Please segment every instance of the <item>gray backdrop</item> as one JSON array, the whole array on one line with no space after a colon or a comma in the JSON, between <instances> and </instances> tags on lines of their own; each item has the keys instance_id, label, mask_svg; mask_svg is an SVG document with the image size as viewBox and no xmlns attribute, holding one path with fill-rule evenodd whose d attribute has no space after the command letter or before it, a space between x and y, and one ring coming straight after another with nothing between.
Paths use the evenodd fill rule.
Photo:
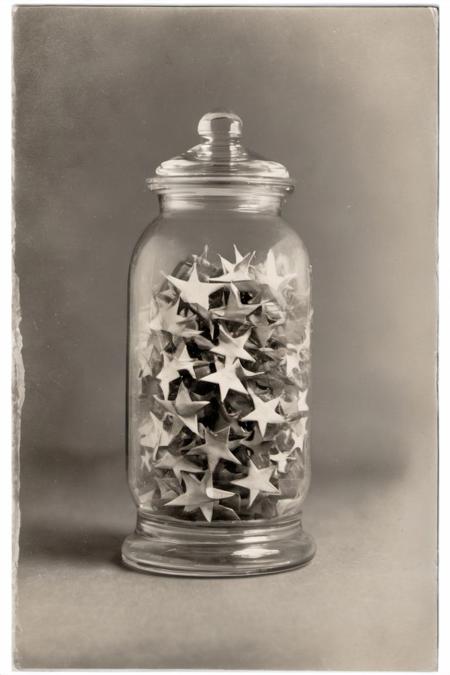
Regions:
<instances>
[{"instance_id":1,"label":"gray backdrop","mask_svg":"<svg viewBox=\"0 0 450 675\"><path fill-rule=\"evenodd\" d=\"M16 267L19 277L26 393L23 407L20 451L22 523L18 585L16 662L20 667L195 667L333 669L429 669L436 664L436 135L437 96L436 11L425 8L81 8L21 7L15 11L15 161ZM312 414L313 484L305 508L305 523L318 542L318 555L306 569L270 577L234 580L179 580L140 575L119 567L120 540L133 528L134 511L124 473L124 414L127 263L137 237L157 212L156 198L146 191L144 181L160 162L196 143L196 123L202 114L217 107L231 108L243 118L246 145L286 165L299 184L284 213L308 245L313 267L314 317Z\"/></svg>"}]
</instances>

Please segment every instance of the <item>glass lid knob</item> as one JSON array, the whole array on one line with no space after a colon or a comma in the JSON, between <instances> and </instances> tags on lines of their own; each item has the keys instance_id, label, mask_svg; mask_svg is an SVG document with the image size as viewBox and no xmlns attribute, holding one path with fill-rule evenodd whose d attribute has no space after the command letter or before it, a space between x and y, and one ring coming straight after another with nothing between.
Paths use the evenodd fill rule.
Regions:
<instances>
[{"instance_id":1,"label":"glass lid knob","mask_svg":"<svg viewBox=\"0 0 450 675\"><path fill-rule=\"evenodd\" d=\"M212 142L226 142L230 139L236 138L240 138L242 134L242 121L240 117L231 111L221 112L207 112L200 120L198 124L198 134L202 137Z\"/></svg>"}]
</instances>

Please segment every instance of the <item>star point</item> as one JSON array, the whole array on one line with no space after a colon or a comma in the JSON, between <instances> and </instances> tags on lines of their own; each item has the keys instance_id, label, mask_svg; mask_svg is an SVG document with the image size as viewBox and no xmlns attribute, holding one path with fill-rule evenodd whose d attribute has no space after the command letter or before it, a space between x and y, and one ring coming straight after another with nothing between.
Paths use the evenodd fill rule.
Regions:
<instances>
[{"instance_id":1,"label":"star point","mask_svg":"<svg viewBox=\"0 0 450 675\"><path fill-rule=\"evenodd\" d=\"M238 282L251 281L252 279L249 274L249 266L255 254L255 251L248 253L244 256L242 256L234 244L235 259L235 263L232 263L225 258L219 255L222 264L223 274L214 278L213 281L232 282Z\"/></svg>"}]
</instances>

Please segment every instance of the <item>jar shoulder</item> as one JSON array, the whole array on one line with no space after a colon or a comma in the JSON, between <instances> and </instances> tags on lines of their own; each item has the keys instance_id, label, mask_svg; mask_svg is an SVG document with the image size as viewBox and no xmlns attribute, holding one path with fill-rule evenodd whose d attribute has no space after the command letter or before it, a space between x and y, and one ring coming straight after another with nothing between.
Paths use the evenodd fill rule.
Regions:
<instances>
[{"instance_id":1,"label":"jar shoulder","mask_svg":"<svg viewBox=\"0 0 450 675\"><path fill-rule=\"evenodd\" d=\"M309 256L305 244L296 229L279 215L263 216L256 214L214 214L198 216L191 214L175 217L160 214L146 227L136 244L132 258L132 265L138 265L142 259L143 264L148 264L151 259L162 264L167 260L169 265L176 259L194 254L200 255L206 248L211 256L220 256L228 260L234 259L235 247L243 257L250 252L254 252L254 261L263 261L270 250L284 258L296 260L297 266L309 267Z\"/></svg>"}]
</instances>

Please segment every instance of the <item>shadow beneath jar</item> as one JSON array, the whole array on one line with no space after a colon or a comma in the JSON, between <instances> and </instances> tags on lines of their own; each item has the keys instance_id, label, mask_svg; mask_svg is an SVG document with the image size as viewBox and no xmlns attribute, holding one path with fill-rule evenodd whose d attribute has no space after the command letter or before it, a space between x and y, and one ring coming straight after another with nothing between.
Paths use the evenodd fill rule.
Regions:
<instances>
[{"instance_id":1,"label":"shadow beneath jar","mask_svg":"<svg viewBox=\"0 0 450 675\"><path fill-rule=\"evenodd\" d=\"M123 568L121 561L121 546L126 534L121 528L107 527L96 525L89 527L80 527L73 523L65 523L53 522L48 524L42 523L29 524L20 532L19 547L19 565L28 560L70 560L73 564L99 565L111 562L114 566Z\"/></svg>"}]
</instances>

